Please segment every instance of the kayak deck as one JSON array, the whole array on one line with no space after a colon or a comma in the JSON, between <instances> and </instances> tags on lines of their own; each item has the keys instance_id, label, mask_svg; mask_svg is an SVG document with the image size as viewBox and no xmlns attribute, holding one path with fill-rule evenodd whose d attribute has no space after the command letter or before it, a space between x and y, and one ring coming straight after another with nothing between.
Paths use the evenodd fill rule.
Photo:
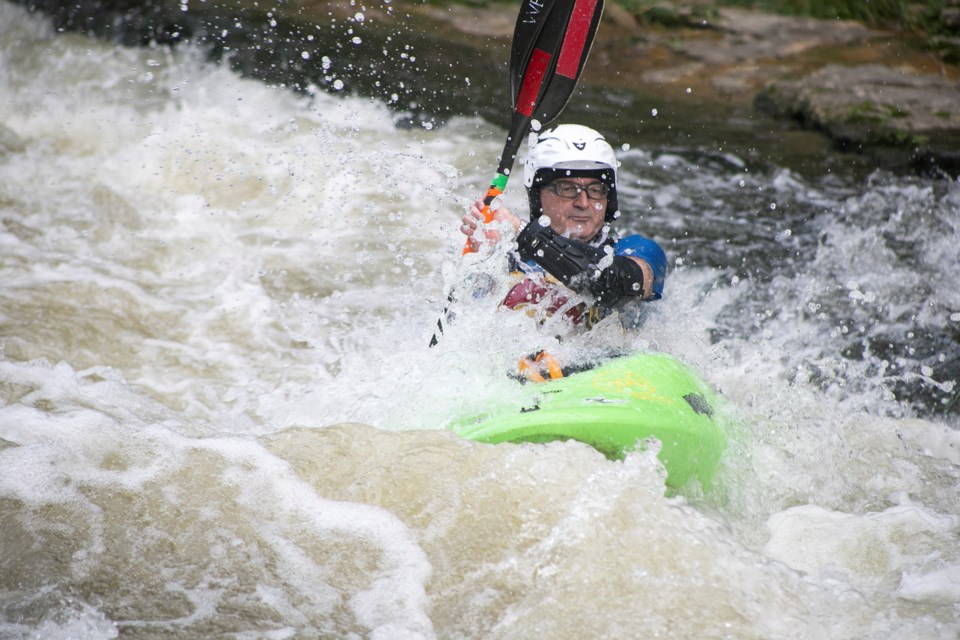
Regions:
<instances>
[{"instance_id":1,"label":"kayak deck","mask_svg":"<svg viewBox=\"0 0 960 640\"><path fill-rule=\"evenodd\" d=\"M666 354L638 354L616 359L596 368L544 383L530 385L530 403L522 408L500 407L482 415L458 422L454 429L465 439L488 443L542 443L559 440L576 440L592 446L611 459L622 459L626 453L645 446L644 441L652 437L660 442L659 458L667 471L666 485L678 489L696 479L706 491L711 485L726 446L726 434L720 419L716 394L687 367Z\"/></svg>"}]
</instances>

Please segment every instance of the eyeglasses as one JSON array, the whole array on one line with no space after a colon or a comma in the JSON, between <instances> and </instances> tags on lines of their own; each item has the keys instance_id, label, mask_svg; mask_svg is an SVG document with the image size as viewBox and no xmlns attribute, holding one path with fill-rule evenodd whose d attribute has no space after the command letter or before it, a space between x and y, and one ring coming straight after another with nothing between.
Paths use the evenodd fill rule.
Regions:
<instances>
[{"instance_id":1,"label":"eyeglasses","mask_svg":"<svg viewBox=\"0 0 960 640\"><path fill-rule=\"evenodd\" d=\"M600 200L605 199L608 195L610 190L607 184L601 183L594 183L584 186L579 185L575 183L566 181L554 181L544 186L560 198L572 200L578 197L582 192L586 192L588 198L592 200Z\"/></svg>"}]
</instances>

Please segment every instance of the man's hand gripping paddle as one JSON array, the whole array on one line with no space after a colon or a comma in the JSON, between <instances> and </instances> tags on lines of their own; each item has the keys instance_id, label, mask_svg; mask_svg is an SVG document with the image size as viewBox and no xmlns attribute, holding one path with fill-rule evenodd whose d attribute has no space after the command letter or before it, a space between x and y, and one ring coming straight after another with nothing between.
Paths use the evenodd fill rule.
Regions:
<instances>
[{"instance_id":1,"label":"man's hand gripping paddle","mask_svg":"<svg viewBox=\"0 0 960 640\"><path fill-rule=\"evenodd\" d=\"M514 31L510 62L511 95L513 108L511 125L495 176L485 196L482 212L486 223L493 221L493 213L490 208L495 199L504 192L517 152L532 122L536 120L541 127L557 118L571 96L585 64L602 14L603 0L523 0ZM446 309L438 322L438 332L434 334L430 342L431 347L437 343L439 333L443 332L443 319L446 315ZM463 250L464 254L472 252L469 238Z\"/></svg>"}]
</instances>

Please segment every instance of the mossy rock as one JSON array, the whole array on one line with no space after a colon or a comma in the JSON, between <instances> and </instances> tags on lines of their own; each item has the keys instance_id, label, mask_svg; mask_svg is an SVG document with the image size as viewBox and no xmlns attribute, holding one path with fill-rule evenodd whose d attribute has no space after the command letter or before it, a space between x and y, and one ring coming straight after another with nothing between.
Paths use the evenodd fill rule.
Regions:
<instances>
[{"instance_id":1,"label":"mossy rock","mask_svg":"<svg viewBox=\"0 0 960 640\"><path fill-rule=\"evenodd\" d=\"M888 123L892 119L900 119L910 117L910 112L898 106L894 105L877 103L869 101L864 101L850 106L844 119L847 122L852 124L871 123Z\"/></svg>"}]
</instances>

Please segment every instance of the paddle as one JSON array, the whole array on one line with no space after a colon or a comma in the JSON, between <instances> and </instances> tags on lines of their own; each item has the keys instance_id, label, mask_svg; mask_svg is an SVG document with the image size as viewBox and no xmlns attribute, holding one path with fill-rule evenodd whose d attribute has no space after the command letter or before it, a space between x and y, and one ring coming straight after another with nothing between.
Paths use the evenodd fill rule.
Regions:
<instances>
[{"instance_id":1,"label":"paddle","mask_svg":"<svg viewBox=\"0 0 960 640\"><path fill-rule=\"evenodd\" d=\"M585 64L602 14L603 0L522 0L513 36L510 63L512 118L509 131L496 173L484 197L482 213L487 224L493 220L493 212L489 209L494 200L504 192L513 164L521 143L534 119L541 127L556 119L570 98ZM443 332L442 318L446 316L447 309L438 321L438 334ZM464 254L472 252L469 238L463 250ZM429 343L432 348L438 341L436 332Z\"/></svg>"}]
</instances>

